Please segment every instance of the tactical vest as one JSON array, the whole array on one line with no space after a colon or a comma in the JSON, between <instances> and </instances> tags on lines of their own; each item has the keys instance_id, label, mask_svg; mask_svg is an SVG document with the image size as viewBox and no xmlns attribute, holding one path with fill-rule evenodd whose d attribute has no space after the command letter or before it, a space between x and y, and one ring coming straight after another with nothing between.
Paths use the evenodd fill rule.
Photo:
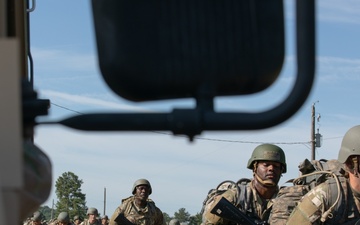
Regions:
<instances>
[{"instance_id":1,"label":"tactical vest","mask_svg":"<svg viewBox=\"0 0 360 225\"><path fill-rule=\"evenodd\" d=\"M218 196L223 195L226 191L230 190L236 193L236 200L233 204L243 212L253 219L258 220L267 219L270 213L271 207L267 208L263 211L259 212L259 209L254 208L254 191L251 185L251 179L243 178L236 182L230 181L225 181L220 183L215 189L211 189L208 194L203 203L203 206L201 211L202 217L202 221L201 225L207 225L211 223L207 219L211 215L210 211L215 200ZM216 224L222 224L226 223L228 225L236 224L235 222L229 221L225 221L221 218Z\"/></svg>"},{"instance_id":2,"label":"tactical vest","mask_svg":"<svg viewBox=\"0 0 360 225\"><path fill-rule=\"evenodd\" d=\"M129 198L123 200L121 208L123 209L125 218L131 217L135 219L136 223L136 225L151 225L155 223L155 221L162 215L159 215L160 210L156 207L155 203L150 199L147 200L147 205L148 206L143 209L138 209L134 204L133 197L129 197Z\"/></svg>"}]
</instances>

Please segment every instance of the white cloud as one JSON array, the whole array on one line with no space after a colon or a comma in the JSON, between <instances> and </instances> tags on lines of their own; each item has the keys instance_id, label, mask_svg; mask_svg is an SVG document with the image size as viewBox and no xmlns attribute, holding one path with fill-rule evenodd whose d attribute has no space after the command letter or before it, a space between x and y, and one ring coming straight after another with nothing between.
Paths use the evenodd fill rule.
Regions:
<instances>
[{"instance_id":1,"label":"white cloud","mask_svg":"<svg viewBox=\"0 0 360 225\"><path fill-rule=\"evenodd\" d=\"M359 25L360 23L360 2L357 0L345 0L341 1L337 0L320 0L322 1L317 1L315 2L319 4L317 12L319 13L318 18L323 21L329 22L344 23L355 24Z\"/></svg>"},{"instance_id":2,"label":"white cloud","mask_svg":"<svg viewBox=\"0 0 360 225\"><path fill-rule=\"evenodd\" d=\"M96 71L97 65L97 59L95 54L83 53L77 52L73 49L61 48L63 49L50 48L52 49L46 48L46 49L39 47L32 47L31 49L36 69L40 69L42 71L46 71L55 72L54 69L55 68L62 71L72 71L72 73L79 71L88 72L92 72Z\"/></svg>"},{"instance_id":3,"label":"white cloud","mask_svg":"<svg viewBox=\"0 0 360 225\"><path fill-rule=\"evenodd\" d=\"M328 82L339 84L339 82L347 83L350 82L356 82L360 81L360 59L349 58L329 57L324 56L318 58L319 66L318 75L322 83L323 82L330 83Z\"/></svg>"}]
</instances>

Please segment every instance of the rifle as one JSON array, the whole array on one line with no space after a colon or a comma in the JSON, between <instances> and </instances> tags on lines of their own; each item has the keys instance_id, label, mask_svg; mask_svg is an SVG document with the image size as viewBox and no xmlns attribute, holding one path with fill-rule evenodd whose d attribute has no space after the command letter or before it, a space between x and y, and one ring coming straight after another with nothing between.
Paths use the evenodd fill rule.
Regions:
<instances>
[{"instance_id":1,"label":"rifle","mask_svg":"<svg viewBox=\"0 0 360 225\"><path fill-rule=\"evenodd\" d=\"M125 214L120 213L114 220L118 225L135 225L135 224L129 221L124 215Z\"/></svg>"},{"instance_id":2,"label":"rifle","mask_svg":"<svg viewBox=\"0 0 360 225\"><path fill-rule=\"evenodd\" d=\"M222 197L219 202L215 205L211 211L211 213L223 218L236 222L237 224L246 225L266 225L269 224L265 221L260 221L250 217L243 212L241 211L226 199L226 198Z\"/></svg>"}]
</instances>

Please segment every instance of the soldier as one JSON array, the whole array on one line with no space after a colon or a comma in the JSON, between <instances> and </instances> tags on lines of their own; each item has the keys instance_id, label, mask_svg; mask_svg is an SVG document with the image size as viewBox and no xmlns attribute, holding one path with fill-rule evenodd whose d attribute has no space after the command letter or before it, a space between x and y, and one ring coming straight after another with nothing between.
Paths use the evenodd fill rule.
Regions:
<instances>
[{"instance_id":1,"label":"soldier","mask_svg":"<svg viewBox=\"0 0 360 225\"><path fill-rule=\"evenodd\" d=\"M102 225L108 225L109 224L109 220L107 215L103 215L105 216L102 216L101 221Z\"/></svg>"},{"instance_id":2,"label":"soldier","mask_svg":"<svg viewBox=\"0 0 360 225\"><path fill-rule=\"evenodd\" d=\"M44 225L47 224L42 222L43 218L43 216L41 212L37 211L35 212L34 212L30 222L29 225Z\"/></svg>"},{"instance_id":3,"label":"soldier","mask_svg":"<svg viewBox=\"0 0 360 225\"><path fill-rule=\"evenodd\" d=\"M63 212L59 213L59 214L57 218L56 225L71 225L70 220L69 214L66 212Z\"/></svg>"},{"instance_id":4,"label":"soldier","mask_svg":"<svg viewBox=\"0 0 360 225\"><path fill-rule=\"evenodd\" d=\"M95 208L92 207L88 209L87 212L88 219L86 219L79 225L101 225L100 221L97 218L98 214L98 210Z\"/></svg>"},{"instance_id":5,"label":"soldier","mask_svg":"<svg viewBox=\"0 0 360 225\"><path fill-rule=\"evenodd\" d=\"M180 221L177 219L172 219L171 221L170 219L169 225L180 225Z\"/></svg>"},{"instance_id":6,"label":"soldier","mask_svg":"<svg viewBox=\"0 0 360 225\"><path fill-rule=\"evenodd\" d=\"M76 225L80 225L82 221L79 215L75 215L77 216L74 216L73 220L73 224Z\"/></svg>"},{"instance_id":7,"label":"soldier","mask_svg":"<svg viewBox=\"0 0 360 225\"><path fill-rule=\"evenodd\" d=\"M202 225L232 225L236 223L212 214L211 211L217 202L223 197L224 197L246 214L254 221L266 221L268 220L272 205L271 199L275 198L279 190L278 183L282 174L286 172L286 161L284 151L278 146L271 144L263 144L258 146L254 149L251 157L248 161L247 168L253 171L253 179L240 179L237 186L229 189L217 196L204 208Z\"/></svg>"},{"instance_id":8,"label":"soldier","mask_svg":"<svg viewBox=\"0 0 360 225\"><path fill-rule=\"evenodd\" d=\"M165 225L165 221L162 212L148 196L152 193L152 189L149 181L145 179L140 179L135 182L133 186L132 191L133 196L123 199L121 204L115 211L111 217L109 224L112 225L130 225L134 224L139 225Z\"/></svg>"},{"instance_id":9,"label":"soldier","mask_svg":"<svg viewBox=\"0 0 360 225\"><path fill-rule=\"evenodd\" d=\"M360 175L360 125L357 125L348 130L343 138L338 156L338 161L344 165L345 173L345 178L339 177L337 182L335 178L330 178L308 192L299 202L291 214L286 224L300 224L304 225L319 224L354 224L360 219Z\"/></svg>"}]
</instances>

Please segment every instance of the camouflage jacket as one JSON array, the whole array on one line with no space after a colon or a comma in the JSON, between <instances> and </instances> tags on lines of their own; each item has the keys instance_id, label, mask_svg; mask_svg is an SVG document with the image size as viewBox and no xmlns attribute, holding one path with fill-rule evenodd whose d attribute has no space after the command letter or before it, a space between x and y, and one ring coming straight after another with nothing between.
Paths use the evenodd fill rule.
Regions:
<instances>
[{"instance_id":1,"label":"camouflage jacket","mask_svg":"<svg viewBox=\"0 0 360 225\"><path fill-rule=\"evenodd\" d=\"M115 219L121 214L123 214L125 218L131 222L136 225L165 225L165 222L162 211L156 206L154 202L150 199L147 200L147 206L144 208L140 208L136 206L134 202L135 200L134 196L123 199L121 204L115 211L111 217L108 225L126 225L124 224L116 223Z\"/></svg>"},{"instance_id":2,"label":"camouflage jacket","mask_svg":"<svg viewBox=\"0 0 360 225\"><path fill-rule=\"evenodd\" d=\"M233 188L226 191L222 194L215 197L213 204L208 204L204 210L202 225L232 225L236 223L219 217L211 213L211 210L217 201L222 197L224 197L236 206L250 217L256 220L266 221L268 220L272 205L272 201L265 201L261 198L253 185L253 180L248 183L242 188ZM275 199L277 192L271 197Z\"/></svg>"},{"instance_id":3,"label":"camouflage jacket","mask_svg":"<svg viewBox=\"0 0 360 225\"><path fill-rule=\"evenodd\" d=\"M101 222L99 220L95 220L95 222L93 223L89 223L91 222L87 219L84 220L84 221L79 224L82 225L101 225Z\"/></svg>"},{"instance_id":4,"label":"camouflage jacket","mask_svg":"<svg viewBox=\"0 0 360 225\"><path fill-rule=\"evenodd\" d=\"M360 209L360 195L353 192L349 184L347 179L343 177L339 177L340 184L338 187L336 180L332 178L310 190L299 202L291 214L286 224L302 224L306 225L331 224L355 224L360 217L359 211Z\"/></svg>"}]
</instances>

